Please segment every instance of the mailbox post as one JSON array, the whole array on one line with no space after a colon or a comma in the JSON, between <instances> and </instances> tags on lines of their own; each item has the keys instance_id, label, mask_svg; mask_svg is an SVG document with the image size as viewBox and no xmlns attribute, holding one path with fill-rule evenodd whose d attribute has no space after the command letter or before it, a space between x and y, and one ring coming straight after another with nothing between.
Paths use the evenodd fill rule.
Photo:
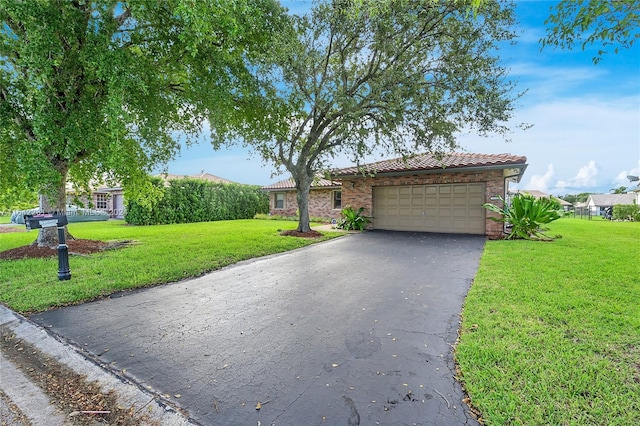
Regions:
<instances>
[{"instance_id":1,"label":"mailbox post","mask_svg":"<svg viewBox=\"0 0 640 426\"><path fill-rule=\"evenodd\" d=\"M64 227L68 222L66 214L48 213L44 214L30 215L24 215L25 224L27 230L43 228L57 227L59 244L57 248L58 258L58 280L68 280L71 278L71 274L69 266L68 249L65 238Z\"/></svg>"}]
</instances>

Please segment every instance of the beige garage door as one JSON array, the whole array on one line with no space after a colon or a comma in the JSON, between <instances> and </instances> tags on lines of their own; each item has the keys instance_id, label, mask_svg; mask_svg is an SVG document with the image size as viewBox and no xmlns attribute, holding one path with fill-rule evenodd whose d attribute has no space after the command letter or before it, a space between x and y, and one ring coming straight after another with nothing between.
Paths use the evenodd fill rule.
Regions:
<instances>
[{"instance_id":1,"label":"beige garage door","mask_svg":"<svg viewBox=\"0 0 640 426\"><path fill-rule=\"evenodd\" d=\"M452 233L485 234L485 209L481 206L485 201L485 183L480 183L460 184L421 185L399 186L382 186L373 188L373 224L375 229Z\"/></svg>"}]
</instances>

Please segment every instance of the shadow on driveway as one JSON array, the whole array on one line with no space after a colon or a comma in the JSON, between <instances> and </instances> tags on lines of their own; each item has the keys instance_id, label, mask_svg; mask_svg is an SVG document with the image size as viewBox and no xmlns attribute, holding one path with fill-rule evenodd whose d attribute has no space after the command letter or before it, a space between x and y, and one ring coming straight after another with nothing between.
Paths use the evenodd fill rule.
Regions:
<instances>
[{"instance_id":1,"label":"shadow on driveway","mask_svg":"<svg viewBox=\"0 0 640 426\"><path fill-rule=\"evenodd\" d=\"M340 238L283 254L242 262L199 278L135 292L122 293L103 300L34 315L31 319L86 351L92 357L187 411L193 420L204 425L348 425L397 424L444 425L477 424L468 413L459 384L454 379L452 347L456 339L462 303L476 272L486 238L479 236L372 231Z\"/></svg>"}]
</instances>

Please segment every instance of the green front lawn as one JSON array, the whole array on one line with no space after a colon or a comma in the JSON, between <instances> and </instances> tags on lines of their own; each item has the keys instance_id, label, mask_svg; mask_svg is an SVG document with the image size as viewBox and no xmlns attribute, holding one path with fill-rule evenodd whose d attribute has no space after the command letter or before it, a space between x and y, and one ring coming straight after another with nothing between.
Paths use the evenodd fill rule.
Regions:
<instances>
[{"instance_id":1,"label":"green front lawn","mask_svg":"<svg viewBox=\"0 0 640 426\"><path fill-rule=\"evenodd\" d=\"M465 303L460 343L455 350L461 379L473 403L487 425L520 424L532 425L545 424L574 425L591 424L625 425L636 423L640 405L640 223L621 223L580 219L561 219L551 224L550 234L562 234L563 238L551 243L522 241L491 241L487 243L476 278ZM115 291L174 281L198 275L243 259L284 251L312 243L306 239L278 236L278 229L294 229L295 222L245 220L192 224L134 227L113 221L70 224L70 232L79 238L107 240L133 239L138 243L130 247L89 256L71 256L71 281L57 281L57 259L0 261L0 301L15 310L25 313L92 299ZM30 243L37 236L34 232L0 234L0 251Z\"/></svg>"},{"instance_id":2,"label":"green front lawn","mask_svg":"<svg viewBox=\"0 0 640 426\"><path fill-rule=\"evenodd\" d=\"M551 224L549 235L560 234L564 237L552 243L521 241L492 241L487 243L478 272L465 303L461 337L455 355L461 371L461 380L469 393L472 403L480 412L487 425L521 424L530 425L626 425L637 424L640 411L640 223L622 223L581 219L561 219Z\"/></svg>"},{"instance_id":3,"label":"green front lawn","mask_svg":"<svg viewBox=\"0 0 640 426\"><path fill-rule=\"evenodd\" d=\"M9 224L10 222L10 216L0 216L0 224Z\"/></svg>"},{"instance_id":4,"label":"green front lawn","mask_svg":"<svg viewBox=\"0 0 640 426\"><path fill-rule=\"evenodd\" d=\"M242 260L295 249L319 241L302 238L280 236L278 229L295 229L296 223L283 221L249 220L240 220L187 224L148 226L129 226L119 221L74 223L69 225L69 232L77 238L109 241L114 240L135 240L134 245L121 249L107 251L89 256L70 256L71 281L61 281L57 279L57 259L30 259L14 261L0 260L0 301L12 309L24 313L45 310L51 307L83 302L121 290L130 289L175 281L199 275ZM36 231L25 233L0 233L0 251L29 244L37 237ZM321 240L325 240L341 234L328 232Z\"/></svg>"}]
</instances>

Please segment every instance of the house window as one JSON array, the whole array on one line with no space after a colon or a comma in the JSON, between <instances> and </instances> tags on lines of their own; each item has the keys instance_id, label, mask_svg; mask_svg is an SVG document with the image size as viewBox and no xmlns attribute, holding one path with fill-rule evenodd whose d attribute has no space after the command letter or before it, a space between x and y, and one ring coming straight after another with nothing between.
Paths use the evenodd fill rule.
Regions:
<instances>
[{"instance_id":1,"label":"house window","mask_svg":"<svg viewBox=\"0 0 640 426\"><path fill-rule=\"evenodd\" d=\"M274 196L274 208L277 209L284 209L285 207L285 193L275 193Z\"/></svg>"},{"instance_id":2,"label":"house window","mask_svg":"<svg viewBox=\"0 0 640 426\"><path fill-rule=\"evenodd\" d=\"M107 209L107 194L102 194L98 193L97 195L96 193L96 208L99 209Z\"/></svg>"},{"instance_id":3,"label":"house window","mask_svg":"<svg viewBox=\"0 0 640 426\"><path fill-rule=\"evenodd\" d=\"M333 191L333 209L341 209L342 207L341 191L339 190L335 191Z\"/></svg>"}]
</instances>

